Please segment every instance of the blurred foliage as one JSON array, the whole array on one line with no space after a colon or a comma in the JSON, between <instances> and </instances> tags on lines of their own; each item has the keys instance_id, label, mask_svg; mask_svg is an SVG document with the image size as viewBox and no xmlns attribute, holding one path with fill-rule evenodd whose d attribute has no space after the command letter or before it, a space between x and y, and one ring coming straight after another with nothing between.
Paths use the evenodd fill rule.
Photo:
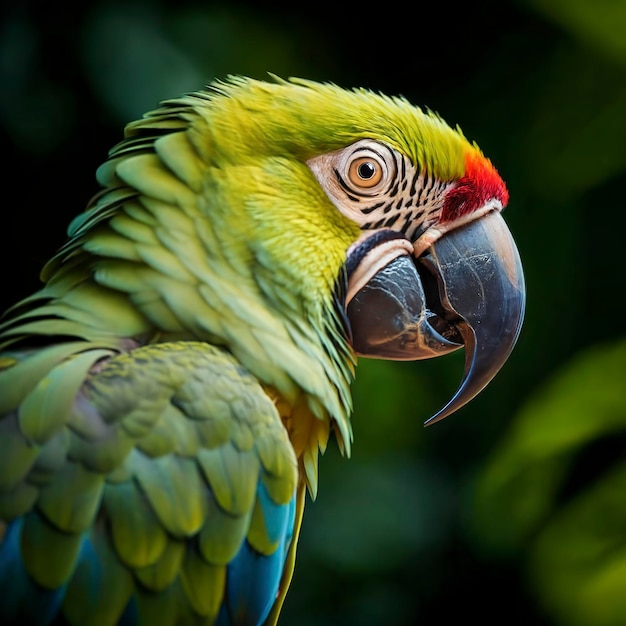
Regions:
<instances>
[{"instance_id":1,"label":"blurred foliage","mask_svg":"<svg viewBox=\"0 0 626 626\"><path fill-rule=\"evenodd\" d=\"M458 414L424 431L421 423L452 395L463 369L463 354L417 363L361 362L355 387L354 458L343 459L332 444L320 465L320 495L306 510L296 573L280 624L407 625L478 618L483 626L532 623L536 626L609 626L626 624L626 510L625 489L626 357L623 322L626 161L626 3L622 0L495 0L457 5L422 3L411 8L352 5L340 15L336 5L322 1L286 7L282 4L188 0L91 0L78 4L28 1L3 5L0 26L0 138L4 149L3 276L2 309L33 290L40 267L63 241L66 225L96 190L94 170L121 136L122 125L167 99L230 73L296 75L404 95L413 102L435 110L479 144L507 180L512 198L505 215L521 251L528 287L528 311L523 333L511 359L487 390Z\"/></svg>"},{"instance_id":2,"label":"blurred foliage","mask_svg":"<svg viewBox=\"0 0 626 626\"><path fill-rule=\"evenodd\" d=\"M499 444L477 482L475 519L477 536L495 553L511 555L519 551L529 552L528 566L533 583L546 603L565 624L606 626L626 623L626 596L623 591L626 578L626 508L623 503L626 486L626 399L624 391L624 374L626 370L626 340L614 344L590 348L559 370L551 380L534 393L519 413L504 439Z\"/></svg>"}]
</instances>

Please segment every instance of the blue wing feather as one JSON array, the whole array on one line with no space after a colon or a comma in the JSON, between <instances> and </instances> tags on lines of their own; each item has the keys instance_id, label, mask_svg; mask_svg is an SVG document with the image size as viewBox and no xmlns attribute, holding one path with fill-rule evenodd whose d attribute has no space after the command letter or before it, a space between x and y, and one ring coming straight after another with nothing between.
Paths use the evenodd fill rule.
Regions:
<instances>
[{"instance_id":1,"label":"blue wing feather","mask_svg":"<svg viewBox=\"0 0 626 626\"><path fill-rule=\"evenodd\" d=\"M278 542L278 548L270 555L263 555L253 549L246 540L235 558L228 566L226 599L227 611L222 610L217 626L260 626L266 619L277 597L287 554L294 533L296 497L286 504L279 505L272 501L263 483L260 482L256 493L263 511L268 536L272 542Z\"/></svg>"}]
</instances>

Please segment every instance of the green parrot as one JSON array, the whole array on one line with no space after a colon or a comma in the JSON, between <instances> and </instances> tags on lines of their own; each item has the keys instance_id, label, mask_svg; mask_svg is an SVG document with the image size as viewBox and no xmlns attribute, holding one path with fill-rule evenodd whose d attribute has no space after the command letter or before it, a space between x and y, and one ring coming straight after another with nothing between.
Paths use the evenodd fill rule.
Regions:
<instances>
[{"instance_id":1,"label":"green parrot","mask_svg":"<svg viewBox=\"0 0 626 626\"><path fill-rule=\"evenodd\" d=\"M498 372L516 343L524 313L525 287L518 252L501 215L509 194L492 163L457 129L402 98L297 79L231 77L194 93L173 99L126 127L125 135L96 174L102 189L69 226L67 241L41 271L43 287L5 312L0 330L0 624L112 626L117 624L251 626L276 624L291 579L306 493L316 496L318 459L332 432L342 452L351 453L351 386L358 356L399 360L427 359L465 347L465 373L455 396L428 423L442 419L472 399Z\"/></svg>"}]
</instances>

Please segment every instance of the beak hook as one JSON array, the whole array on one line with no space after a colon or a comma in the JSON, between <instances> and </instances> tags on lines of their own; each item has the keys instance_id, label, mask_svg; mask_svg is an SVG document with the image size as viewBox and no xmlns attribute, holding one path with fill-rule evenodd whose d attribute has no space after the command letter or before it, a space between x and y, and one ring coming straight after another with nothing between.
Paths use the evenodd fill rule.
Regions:
<instances>
[{"instance_id":1,"label":"beak hook","mask_svg":"<svg viewBox=\"0 0 626 626\"><path fill-rule=\"evenodd\" d=\"M520 257L512 237L500 213L495 211L442 236L420 259L438 278L442 307L458 318L457 327L463 339L466 353L464 374L461 384L451 400L424 424L430 425L445 418L475 397L493 378L510 355L520 333L525 309L525 285Z\"/></svg>"}]
</instances>

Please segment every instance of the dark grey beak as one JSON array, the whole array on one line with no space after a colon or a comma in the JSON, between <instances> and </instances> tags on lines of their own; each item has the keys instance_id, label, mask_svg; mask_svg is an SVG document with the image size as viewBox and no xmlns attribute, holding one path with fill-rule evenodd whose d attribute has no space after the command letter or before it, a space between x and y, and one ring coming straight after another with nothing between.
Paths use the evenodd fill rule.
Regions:
<instances>
[{"instance_id":1,"label":"dark grey beak","mask_svg":"<svg viewBox=\"0 0 626 626\"><path fill-rule=\"evenodd\" d=\"M452 399L425 423L431 424L446 417L474 398L494 377L509 357L521 330L525 307L525 286L520 257L512 237L500 213L493 212L447 234L435 243L420 260L431 270L438 279L441 302L444 310L460 318L456 323L465 347L465 368L462 382Z\"/></svg>"},{"instance_id":2,"label":"dark grey beak","mask_svg":"<svg viewBox=\"0 0 626 626\"><path fill-rule=\"evenodd\" d=\"M461 384L452 399L425 424L431 424L446 417L474 398L499 371L514 347L522 325L525 303L525 286L519 254L509 231L499 212L493 211L480 218L443 235L417 261L407 254L401 254L375 272L371 278L347 303L347 313L351 328L354 349L360 356L400 360L414 360L436 357L464 346L466 354L464 375ZM366 262L367 255L358 261Z\"/></svg>"}]
</instances>

